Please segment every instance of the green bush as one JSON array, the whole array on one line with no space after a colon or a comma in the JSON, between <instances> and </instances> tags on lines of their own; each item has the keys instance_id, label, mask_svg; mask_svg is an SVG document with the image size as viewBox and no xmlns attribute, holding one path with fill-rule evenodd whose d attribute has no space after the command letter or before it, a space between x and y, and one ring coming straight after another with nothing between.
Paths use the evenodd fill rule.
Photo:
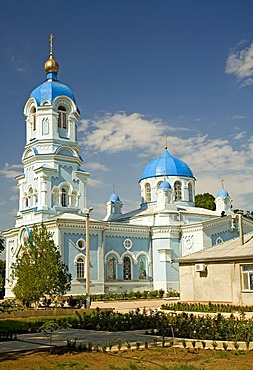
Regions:
<instances>
[{"instance_id":1,"label":"green bush","mask_svg":"<svg viewBox=\"0 0 253 370\"><path fill-rule=\"evenodd\" d=\"M12 301L8 300L9 301L4 301L4 302L0 304L0 313L9 313L17 311L22 311L24 310L24 306L16 303Z\"/></svg>"},{"instance_id":2,"label":"green bush","mask_svg":"<svg viewBox=\"0 0 253 370\"><path fill-rule=\"evenodd\" d=\"M227 313L240 312L241 314L241 318L245 318L244 312L253 312L253 306L240 306L225 304L215 304L211 302L207 304L194 303L192 304L177 302L175 303L170 303L164 304L160 307L164 310L184 311L187 312L198 312L219 313L225 312Z\"/></svg>"},{"instance_id":3,"label":"green bush","mask_svg":"<svg viewBox=\"0 0 253 370\"><path fill-rule=\"evenodd\" d=\"M146 311L142 312L138 309L125 314L117 312L106 311L86 312L70 316L53 318L54 317L39 318L16 320L0 320L0 333L6 337L10 333L14 336L15 334L31 332L38 332L45 322L52 321L56 323L61 327L66 324L73 328L116 332L117 331L145 330L156 335L167 337L187 338L201 341L210 340L214 342L218 340L223 341L238 341L251 342L253 339L253 319L248 320L240 318L226 318L220 314L214 316L197 316L183 312L179 314L173 313L165 313L161 311L150 311L149 316Z\"/></svg>"}]
</instances>

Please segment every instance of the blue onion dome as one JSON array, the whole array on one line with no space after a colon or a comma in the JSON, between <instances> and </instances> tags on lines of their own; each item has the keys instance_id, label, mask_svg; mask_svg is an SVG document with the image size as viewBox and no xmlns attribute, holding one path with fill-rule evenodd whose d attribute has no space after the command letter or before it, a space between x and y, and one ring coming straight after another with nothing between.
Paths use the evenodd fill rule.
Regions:
<instances>
[{"instance_id":1,"label":"blue onion dome","mask_svg":"<svg viewBox=\"0 0 253 370\"><path fill-rule=\"evenodd\" d=\"M44 63L44 69L47 74L47 80L31 92L30 97L36 100L38 106L41 106L42 101L47 100L52 104L55 98L59 96L67 96L75 102L75 99L73 94L69 87L64 84L60 83L58 79L57 74L59 70L59 65L53 57L52 52L50 52L50 56L48 60Z\"/></svg>"},{"instance_id":2,"label":"blue onion dome","mask_svg":"<svg viewBox=\"0 0 253 370\"><path fill-rule=\"evenodd\" d=\"M171 187L170 183L165 180L160 184L160 188L164 190L172 189L171 188Z\"/></svg>"},{"instance_id":3,"label":"blue onion dome","mask_svg":"<svg viewBox=\"0 0 253 370\"><path fill-rule=\"evenodd\" d=\"M109 200L110 201L115 202L116 201L120 201L120 199L118 195L114 192L110 195Z\"/></svg>"},{"instance_id":4,"label":"blue onion dome","mask_svg":"<svg viewBox=\"0 0 253 370\"><path fill-rule=\"evenodd\" d=\"M175 157L171 156L171 154L165 149L162 156L148 163L143 172L140 181L144 179L149 178L163 176L182 176L187 177L194 178L193 174L191 170L187 164L183 161Z\"/></svg>"},{"instance_id":5,"label":"blue onion dome","mask_svg":"<svg viewBox=\"0 0 253 370\"><path fill-rule=\"evenodd\" d=\"M228 197L229 195L229 194L226 189L223 188L218 192L217 197Z\"/></svg>"}]
</instances>

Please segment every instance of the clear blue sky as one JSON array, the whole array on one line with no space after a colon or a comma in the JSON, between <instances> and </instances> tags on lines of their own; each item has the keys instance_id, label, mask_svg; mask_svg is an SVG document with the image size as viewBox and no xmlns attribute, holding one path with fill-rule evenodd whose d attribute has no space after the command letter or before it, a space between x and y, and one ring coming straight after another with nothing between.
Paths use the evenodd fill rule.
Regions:
<instances>
[{"instance_id":1,"label":"clear blue sky","mask_svg":"<svg viewBox=\"0 0 253 370\"><path fill-rule=\"evenodd\" d=\"M46 79L43 65L49 54L49 34L54 33L54 56L60 66L59 79L70 87L74 93L81 115L79 139L82 146L81 153L84 160L83 168L91 173L88 191L89 206L94 208L94 217L103 217L105 213L105 204L112 190L112 183L124 204L125 211L138 207L140 198L138 181L145 165L151 160L159 156L163 150L163 134L169 134L169 151L189 164L197 180L197 194L207 191L215 195L221 186L220 179L225 178L225 186L233 199L235 208L253 209L253 109L253 2L245 0L203 1L181 0L71 0L17 1L10 0L1 4L0 37L0 93L1 115L0 160L1 196L0 230L13 226L18 203L17 199L18 191L14 177L22 171L21 158L25 142L25 121L22 110L32 90Z\"/></svg>"}]
</instances>

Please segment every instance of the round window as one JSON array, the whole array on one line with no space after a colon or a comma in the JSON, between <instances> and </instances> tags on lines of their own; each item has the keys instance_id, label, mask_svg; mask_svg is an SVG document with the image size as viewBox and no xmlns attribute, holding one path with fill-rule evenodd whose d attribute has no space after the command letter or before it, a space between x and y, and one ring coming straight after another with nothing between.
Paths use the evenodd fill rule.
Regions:
<instances>
[{"instance_id":1,"label":"round window","mask_svg":"<svg viewBox=\"0 0 253 370\"><path fill-rule=\"evenodd\" d=\"M128 250L130 250L133 244L131 240L128 238L126 239L125 239L123 243L124 247Z\"/></svg>"},{"instance_id":2,"label":"round window","mask_svg":"<svg viewBox=\"0 0 253 370\"><path fill-rule=\"evenodd\" d=\"M83 239L79 239L77 242L77 245L79 249L84 249L86 245L85 246L85 241Z\"/></svg>"}]
</instances>

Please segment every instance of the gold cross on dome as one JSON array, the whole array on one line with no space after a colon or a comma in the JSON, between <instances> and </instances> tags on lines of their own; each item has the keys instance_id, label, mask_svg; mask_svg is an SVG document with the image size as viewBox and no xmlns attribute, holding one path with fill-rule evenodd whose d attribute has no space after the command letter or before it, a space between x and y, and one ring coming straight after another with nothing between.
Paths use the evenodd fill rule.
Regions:
<instances>
[{"instance_id":1,"label":"gold cross on dome","mask_svg":"<svg viewBox=\"0 0 253 370\"><path fill-rule=\"evenodd\" d=\"M167 149L168 141L168 136L166 133L164 136L164 142L165 146L164 144L165 149Z\"/></svg>"},{"instance_id":2,"label":"gold cross on dome","mask_svg":"<svg viewBox=\"0 0 253 370\"><path fill-rule=\"evenodd\" d=\"M53 38L54 38L53 34L50 34L49 40L50 42L50 55L53 55Z\"/></svg>"},{"instance_id":3,"label":"gold cross on dome","mask_svg":"<svg viewBox=\"0 0 253 370\"><path fill-rule=\"evenodd\" d=\"M221 183L223 189L224 187L224 179L221 179Z\"/></svg>"}]
</instances>

